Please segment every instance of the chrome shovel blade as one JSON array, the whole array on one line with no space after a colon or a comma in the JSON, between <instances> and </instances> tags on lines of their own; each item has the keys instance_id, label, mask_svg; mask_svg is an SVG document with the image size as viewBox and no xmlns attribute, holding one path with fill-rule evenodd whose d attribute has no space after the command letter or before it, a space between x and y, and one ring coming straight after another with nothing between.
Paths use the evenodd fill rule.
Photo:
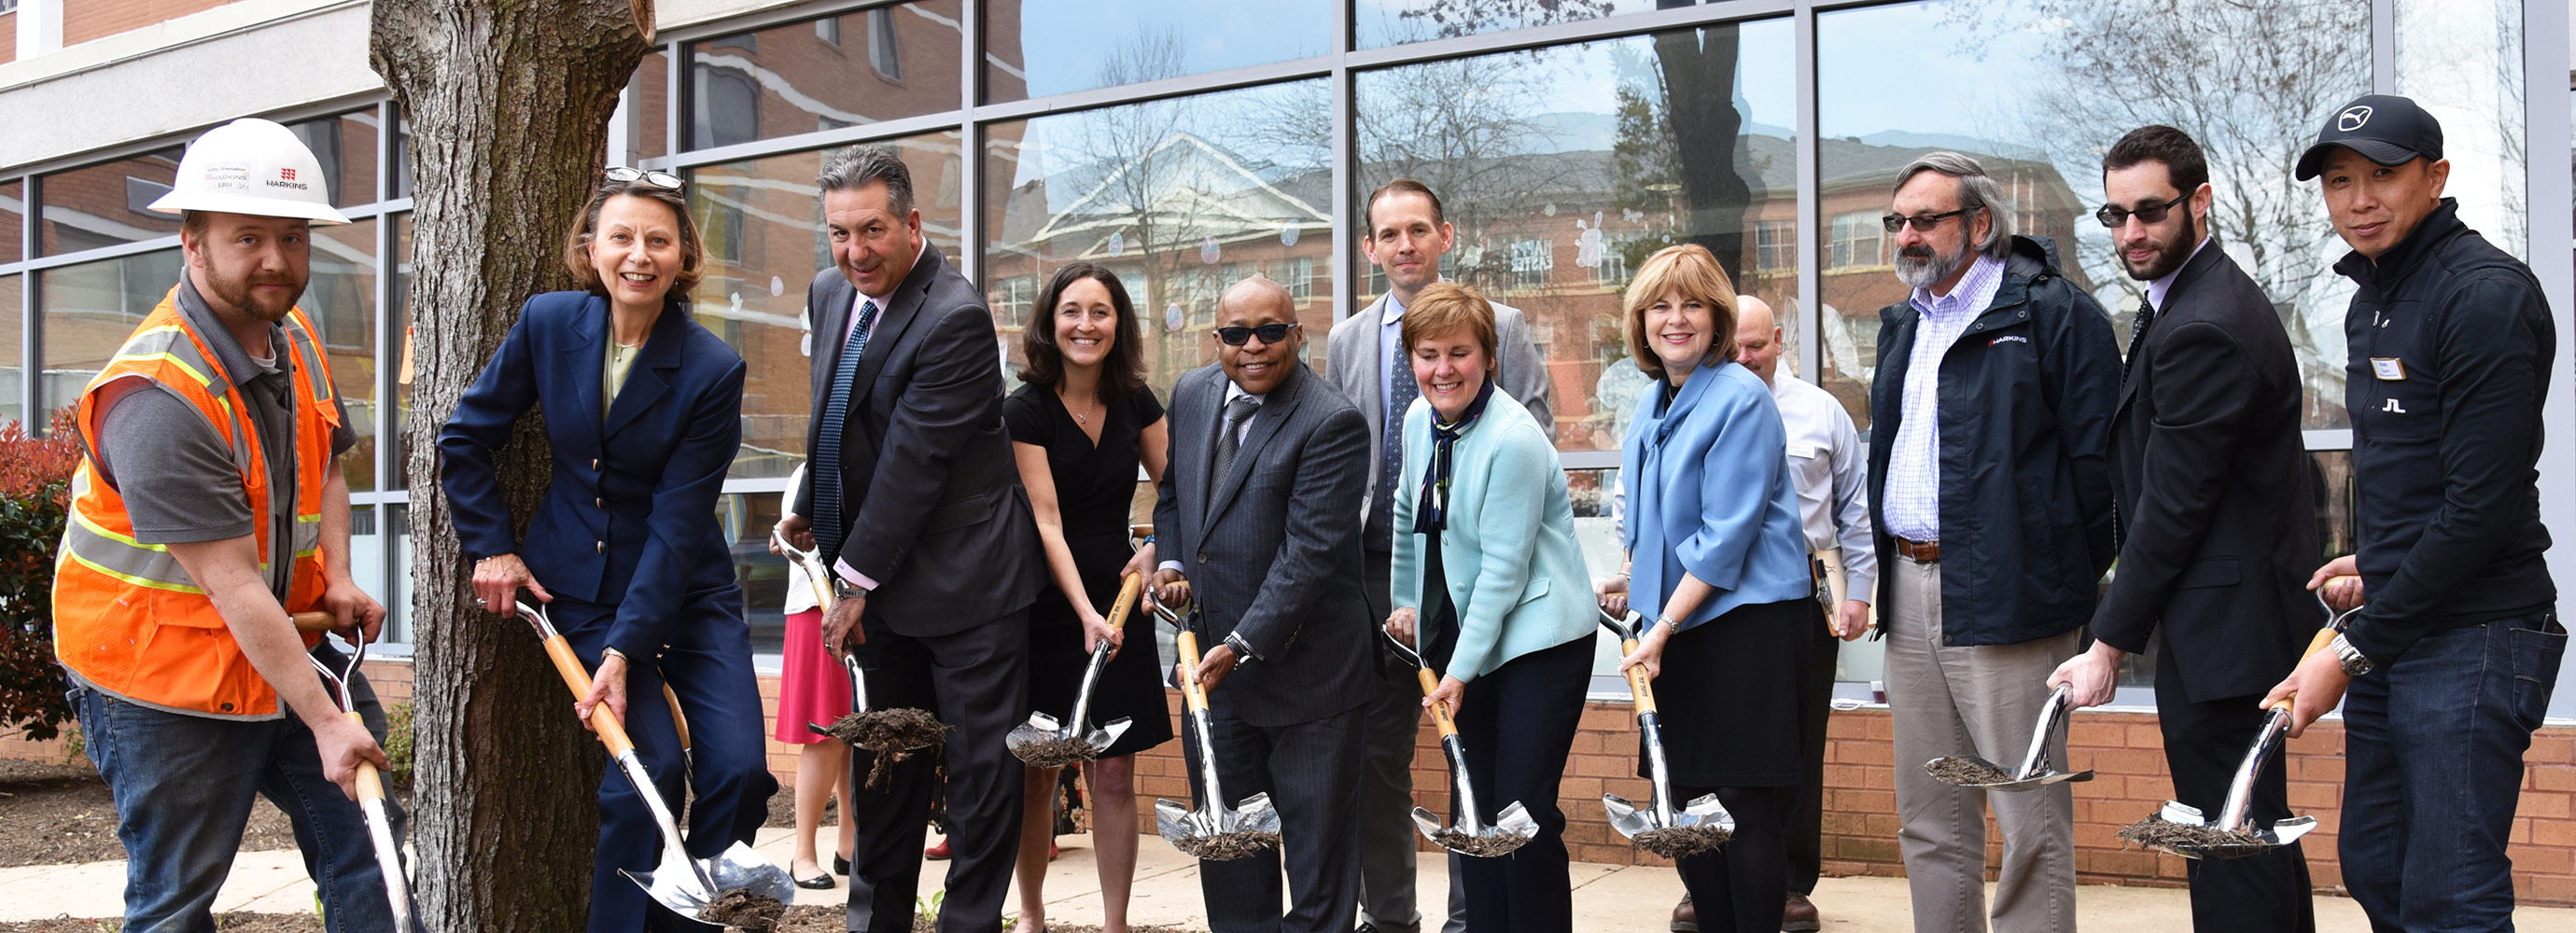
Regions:
<instances>
[{"instance_id":1,"label":"chrome shovel blade","mask_svg":"<svg viewBox=\"0 0 2576 933\"><path fill-rule=\"evenodd\" d=\"M1177 845L1183 840L1214 835L1218 830L1213 826L1205 826L1197 813L1184 804L1166 799L1158 799L1155 804L1158 832L1164 839Z\"/></svg>"},{"instance_id":2,"label":"chrome shovel blade","mask_svg":"<svg viewBox=\"0 0 2576 933\"><path fill-rule=\"evenodd\" d=\"M744 843L737 841L715 858L691 863L685 855L667 849L654 871L640 872L620 869L620 873L644 889L650 899L683 916L702 920L700 912L724 892L740 889L787 904L793 904L796 890L785 870L768 862ZM701 871L716 886L710 891L698 880Z\"/></svg>"},{"instance_id":3,"label":"chrome shovel blade","mask_svg":"<svg viewBox=\"0 0 2576 933\"><path fill-rule=\"evenodd\" d=\"M1438 833L1445 828L1445 824L1433 814L1425 808L1416 805L1411 811L1411 818L1424 838L1438 844Z\"/></svg>"},{"instance_id":4,"label":"chrome shovel blade","mask_svg":"<svg viewBox=\"0 0 2576 933\"><path fill-rule=\"evenodd\" d=\"M1601 798L1611 826L1624 836L1632 839L1641 834L1656 829L1652 812L1616 795L1606 794Z\"/></svg>"},{"instance_id":5,"label":"chrome shovel blade","mask_svg":"<svg viewBox=\"0 0 2576 933\"><path fill-rule=\"evenodd\" d=\"M619 873L643 889L649 898L674 912L686 917L697 918L701 910L718 896L718 892L707 888L699 879L697 870L675 846L666 846L654 870L642 872L620 868Z\"/></svg>"},{"instance_id":6,"label":"chrome shovel blade","mask_svg":"<svg viewBox=\"0 0 2576 933\"><path fill-rule=\"evenodd\" d=\"M1050 715L1032 711L1027 722L1013 729L1006 736L1006 746L1015 752L1027 745L1052 740L1063 734L1064 730L1061 724Z\"/></svg>"},{"instance_id":7,"label":"chrome shovel blade","mask_svg":"<svg viewBox=\"0 0 2576 933\"><path fill-rule=\"evenodd\" d=\"M1123 717L1104 724L1100 727L1091 731L1085 739L1095 750L1106 751L1133 725L1130 718Z\"/></svg>"},{"instance_id":8,"label":"chrome shovel blade","mask_svg":"<svg viewBox=\"0 0 2576 933\"><path fill-rule=\"evenodd\" d=\"M769 862L744 842L736 841L715 858L702 864L716 885L719 893L741 888L776 900L783 904L794 904L796 889L792 880L784 868Z\"/></svg>"},{"instance_id":9,"label":"chrome shovel blade","mask_svg":"<svg viewBox=\"0 0 2576 933\"><path fill-rule=\"evenodd\" d=\"M1731 835L1736 825L1733 817L1723 806L1718 797L1712 793L1690 801L1682 810L1676 813L1674 821L1676 828L1712 828Z\"/></svg>"},{"instance_id":10,"label":"chrome shovel blade","mask_svg":"<svg viewBox=\"0 0 2576 933\"><path fill-rule=\"evenodd\" d=\"M1924 768L1938 780L1962 788L2008 791L2027 791L2062 782L2082 782L2092 780L2096 774L2091 770L2073 773L2044 769L2028 777L1990 782L1956 780L1944 777L1938 771L1945 765L1959 764L1993 773L2008 775L2014 774L2013 769L2002 767L1974 754L1966 754L1933 759L1925 763Z\"/></svg>"},{"instance_id":11,"label":"chrome shovel blade","mask_svg":"<svg viewBox=\"0 0 2576 933\"><path fill-rule=\"evenodd\" d=\"M370 798L361 801L378 866L386 886L391 915L397 930L407 933L413 929L411 919L412 907L407 879L399 858L399 849L393 838L388 817L382 799Z\"/></svg>"},{"instance_id":12,"label":"chrome shovel blade","mask_svg":"<svg viewBox=\"0 0 2576 933\"><path fill-rule=\"evenodd\" d=\"M2314 817L2302 816L2277 821L2268 826L2248 826L2244 831L2255 837L2252 841L2205 844L2159 844L2152 847L2186 858L2220 860L2251 856L2293 843L2316 828L2318 824ZM2159 811L2156 818L2164 822L2190 827L2205 827L2209 825L2202 810L2169 800Z\"/></svg>"},{"instance_id":13,"label":"chrome shovel blade","mask_svg":"<svg viewBox=\"0 0 2576 933\"><path fill-rule=\"evenodd\" d=\"M1530 816L1522 803L1515 801L1499 811L1497 819L1489 832L1498 831L1505 835L1518 837L1524 840L1534 837L1539 828L1534 818Z\"/></svg>"},{"instance_id":14,"label":"chrome shovel blade","mask_svg":"<svg viewBox=\"0 0 2576 933\"><path fill-rule=\"evenodd\" d=\"M1231 811L1225 814L1225 830L1229 832L1254 832L1274 834L1281 833L1281 820L1267 793L1252 794L1245 798Z\"/></svg>"}]
</instances>

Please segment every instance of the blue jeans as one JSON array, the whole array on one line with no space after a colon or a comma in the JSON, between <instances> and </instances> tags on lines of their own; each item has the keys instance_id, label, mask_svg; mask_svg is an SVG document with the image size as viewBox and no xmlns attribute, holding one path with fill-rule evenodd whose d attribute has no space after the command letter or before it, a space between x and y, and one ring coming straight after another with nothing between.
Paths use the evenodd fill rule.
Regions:
<instances>
[{"instance_id":1,"label":"blue jeans","mask_svg":"<svg viewBox=\"0 0 2576 933\"><path fill-rule=\"evenodd\" d=\"M183 715L128 703L89 688L76 688L69 694L83 731L86 750L110 788L119 817L118 837L129 854L125 929L129 933L213 933L210 909L231 867L256 796L265 796L287 814L319 893L331 933L375 933L393 928L385 891L361 809L325 776L312 735L299 720L237 721Z\"/></svg>"},{"instance_id":2,"label":"blue jeans","mask_svg":"<svg viewBox=\"0 0 2576 933\"><path fill-rule=\"evenodd\" d=\"M2386 670L2355 679L2344 702L2347 774L2338 844L2345 885L2370 919L2374 931L2510 931L2514 896L2506 848L2524 772L2522 757L2547 710L2569 634L2545 608L2520 617L2435 632L2411 648Z\"/></svg>"}]
</instances>

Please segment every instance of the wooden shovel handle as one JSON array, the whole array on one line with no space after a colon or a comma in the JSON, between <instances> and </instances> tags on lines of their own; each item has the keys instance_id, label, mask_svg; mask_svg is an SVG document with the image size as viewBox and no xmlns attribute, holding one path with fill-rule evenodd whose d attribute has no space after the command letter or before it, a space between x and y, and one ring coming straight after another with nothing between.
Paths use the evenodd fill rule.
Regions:
<instances>
[{"instance_id":1,"label":"wooden shovel handle","mask_svg":"<svg viewBox=\"0 0 2576 933\"><path fill-rule=\"evenodd\" d=\"M1657 712L1657 706L1651 690L1649 677L1644 665L1631 666L1626 673L1632 692L1635 709L1640 713ZM1641 644L1635 638L1627 638L1622 641L1623 656L1636 653Z\"/></svg>"},{"instance_id":2,"label":"wooden shovel handle","mask_svg":"<svg viewBox=\"0 0 2576 933\"><path fill-rule=\"evenodd\" d=\"M1126 618L1132 609L1141 590L1143 579L1141 574L1130 573L1125 575L1120 591L1107 618L1108 625L1114 632L1122 629Z\"/></svg>"},{"instance_id":3,"label":"wooden shovel handle","mask_svg":"<svg viewBox=\"0 0 2576 933\"><path fill-rule=\"evenodd\" d=\"M357 793L360 800L382 800L386 796L378 770L373 763L362 759L358 764L355 781ZM363 718L359 712L352 710L342 714L346 720L364 726Z\"/></svg>"},{"instance_id":4,"label":"wooden shovel handle","mask_svg":"<svg viewBox=\"0 0 2576 933\"><path fill-rule=\"evenodd\" d=\"M294 612L291 617L295 626L299 631L310 632L323 632L335 630L337 626L337 618L333 613L325 611Z\"/></svg>"},{"instance_id":5,"label":"wooden shovel handle","mask_svg":"<svg viewBox=\"0 0 2576 933\"><path fill-rule=\"evenodd\" d=\"M2338 630L2331 628L2320 628L2307 647L2301 654L2302 661L2322 650L2337 636ZM2285 711L2291 709L2296 693L2292 692L2270 706L2270 710Z\"/></svg>"},{"instance_id":6,"label":"wooden shovel handle","mask_svg":"<svg viewBox=\"0 0 2576 933\"><path fill-rule=\"evenodd\" d=\"M1185 669L1179 683L1185 695L1185 708L1195 711L1207 709L1208 703L1204 686L1195 680L1194 674L1201 661L1201 657L1194 632L1185 628L1176 635L1176 646L1178 659Z\"/></svg>"},{"instance_id":7,"label":"wooden shovel handle","mask_svg":"<svg viewBox=\"0 0 2576 933\"><path fill-rule=\"evenodd\" d=\"M544 641L545 650L577 701L588 695L592 686L591 678L562 635L556 635ZM604 703L593 707L590 718L591 724L612 758L626 754L634 747L616 714Z\"/></svg>"},{"instance_id":8,"label":"wooden shovel handle","mask_svg":"<svg viewBox=\"0 0 2576 933\"><path fill-rule=\"evenodd\" d=\"M662 688L662 694L670 710L681 747L685 753L692 749L689 726L675 693L666 681Z\"/></svg>"},{"instance_id":9,"label":"wooden shovel handle","mask_svg":"<svg viewBox=\"0 0 2576 933\"><path fill-rule=\"evenodd\" d=\"M1432 715L1439 734L1444 737L1458 734L1452 717L1443 703L1431 703ZM1417 667L1418 680L1426 698L1436 691L1437 683L1432 672L1426 668Z\"/></svg>"}]
</instances>

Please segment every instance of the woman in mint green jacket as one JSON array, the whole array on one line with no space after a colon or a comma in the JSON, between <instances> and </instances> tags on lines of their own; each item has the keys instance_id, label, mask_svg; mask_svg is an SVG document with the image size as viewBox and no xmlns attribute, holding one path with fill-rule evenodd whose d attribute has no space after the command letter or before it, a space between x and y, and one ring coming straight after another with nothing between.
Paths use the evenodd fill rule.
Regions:
<instances>
[{"instance_id":1,"label":"woman in mint green jacket","mask_svg":"<svg viewBox=\"0 0 2576 933\"><path fill-rule=\"evenodd\" d=\"M1460 732L1470 777L1486 807L1520 801L1539 826L1539 834L1510 857L1462 859L1468 926L1478 931L1562 933L1571 929L1570 887L1558 790L1589 682L1596 610L1586 565L1576 540L1566 478L1549 436L1522 406L1493 386L1497 333L1490 304L1469 288L1443 282L1423 289L1404 313L1401 338L1421 394L1402 421L1403 484L1395 490L1390 632L1408 642L1417 629L1427 635L1425 656L1444 675L1429 699L1450 706Z\"/></svg>"}]
</instances>

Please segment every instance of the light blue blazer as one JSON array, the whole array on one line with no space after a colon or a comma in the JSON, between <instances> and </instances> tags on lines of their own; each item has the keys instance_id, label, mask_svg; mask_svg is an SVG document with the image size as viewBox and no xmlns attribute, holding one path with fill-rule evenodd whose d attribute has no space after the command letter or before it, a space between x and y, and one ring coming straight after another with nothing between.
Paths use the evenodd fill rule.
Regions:
<instances>
[{"instance_id":1,"label":"light blue blazer","mask_svg":"<svg viewBox=\"0 0 2576 933\"><path fill-rule=\"evenodd\" d=\"M1523 655L1592 636L1596 611L1590 577L1575 535L1567 481L1552 443L1532 415L1497 387L1482 416L1455 442L1447 524L1440 537L1446 586L1459 616L1458 638L1446 674L1467 682ZM1429 536L1412 532L1420 489L1433 453L1432 407L1418 398L1406 412L1402 428L1404 486L1393 500L1394 549L1391 558L1392 605L1422 608L1423 548Z\"/></svg>"},{"instance_id":2,"label":"light blue blazer","mask_svg":"<svg viewBox=\"0 0 2576 933\"><path fill-rule=\"evenodd\" d=\"M1667 406L1659 382L1643 393L1623 444L1623 475L1630 504L1622 535L1632 560L1632 606L1650 620L1658 615L1685 570L1717 590L1677 626L1683 631L1741 606L1812 597L1813 585L1791 477L1785 466L1785 429L1769 390L1758 377L1734 361L1696 368Z\"/></svg>"}]
</instances>

